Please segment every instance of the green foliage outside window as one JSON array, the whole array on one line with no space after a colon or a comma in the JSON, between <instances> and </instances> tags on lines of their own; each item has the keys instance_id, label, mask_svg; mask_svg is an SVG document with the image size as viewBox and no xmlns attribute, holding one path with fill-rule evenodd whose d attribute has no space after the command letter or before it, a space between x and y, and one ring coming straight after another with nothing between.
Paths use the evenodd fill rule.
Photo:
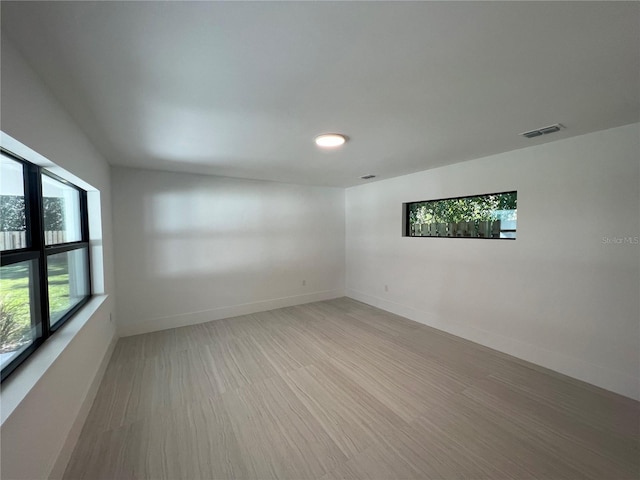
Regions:
<instances>
[{"instance_id":1,"label":"green foliage outside window","mask_svg":"<svg viewBox=\"0 0 640 480\"><path fill-rule=\"evenodd\" d=\"M497 220L496 211L517 209L517 191L508 193L487 195L412 203L409 212L411 223L455 223L463 221L486 221Z\"/></svg>"},{"instance_id":2,"label":"green foliage outside window","mask_svg":"<svg viewBox=\"0 0 640 480\"><path fill-rule=\"evenodd\" d=\"M25 209L25 200L23 196L2 195L0 198L0 231L4 232L21 231L26 230ZM64 199L56 197L44 197L43 202L45 229L47 231L61 231L65 230L64 219Z\"/></svg>"},{"instance_id":3,"label":"green foliage outside window","mask_svg":"<svg viewBox=\"0 0 640 480\"><path fill-rule=\"evenodd\" d=\"M517 192L510 192L410 203L408 204L409 236L494 236L487 230L493 223L499 235L500 231L500 223L508 222L512 223L517 220ZM437 225L439 229L436 233L425 234L421 226L430 226ZM455 233L455 226L465 223L465 233ZM482 235L481 233L480 222L485 223ZM515 228L509 231L515 232Z\"/></svg>"},{"instance_id":4,"label":"green foliage outside window","mask_svg":"<svg viewBox=\"0 0 640 480\"><path fill-rule=\"evenodd\" d=\"M25 344L31 342L31 320L29 290L29 267L25 263L2 267L0 273L1 280L0 287L0 354L15 351Z\"/></svg>"}]
</instances>

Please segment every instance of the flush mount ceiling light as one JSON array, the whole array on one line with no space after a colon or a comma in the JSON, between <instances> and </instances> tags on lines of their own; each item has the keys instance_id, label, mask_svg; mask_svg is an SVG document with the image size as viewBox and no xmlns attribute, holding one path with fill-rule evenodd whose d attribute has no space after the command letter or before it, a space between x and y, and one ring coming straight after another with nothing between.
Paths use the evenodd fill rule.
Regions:
<instances>
[{"instance_id":1,"label":"flush mount ceiling light","mask_svg":"<svg viewBox=\"0 0 640 480\"><path fill-rule=\"evenodd\" d=\"M332 148L340 146L344 144L347 139L345 135L334 133L328 133L319 135L315 138L315 142L319 147L326 148Z\"/></svg>"}]
</instances>

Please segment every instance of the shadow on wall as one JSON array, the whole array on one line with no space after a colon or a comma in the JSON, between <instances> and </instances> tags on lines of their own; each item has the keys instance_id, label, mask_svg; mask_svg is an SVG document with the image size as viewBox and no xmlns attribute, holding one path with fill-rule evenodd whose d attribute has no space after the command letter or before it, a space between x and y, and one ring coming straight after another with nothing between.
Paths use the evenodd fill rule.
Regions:
<instances>
[{"instance_id":1,"label":"shadow on wall","mask_svg":"<svg viewBox=\"0 0 640 480\"><path fill-rule=\"evenodd\" d=\"M313 244L322 243L323 238L330 240L331 235L309 217L309 209L301 206L294 197L264 188L258 188L262 191L223 188L212 190L199 189L165 192L144 196L144 208L145 270L150 275L161 277L173 277L232 273L238 271L250 271L253 265L277 270L306 258L318 249Z\"/></svg>"}]
</instances>

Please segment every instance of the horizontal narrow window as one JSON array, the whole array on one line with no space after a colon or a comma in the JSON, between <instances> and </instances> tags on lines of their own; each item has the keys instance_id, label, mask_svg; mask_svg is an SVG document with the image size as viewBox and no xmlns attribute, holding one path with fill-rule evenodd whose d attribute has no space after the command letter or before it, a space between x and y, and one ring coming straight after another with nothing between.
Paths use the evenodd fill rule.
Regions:
<instances>
[{"instance_id":1,"label":"horizontal narrow window","mask_svg":"<svg viewBox=\"0 0 640 480\"><path fill-rule=\"evenodd\" d=\"M424 237L473 238L496 239L516 239L517 225L517 191L505 192L407 203L403 205L404 236Z\"/></svg>"}]
</instances>

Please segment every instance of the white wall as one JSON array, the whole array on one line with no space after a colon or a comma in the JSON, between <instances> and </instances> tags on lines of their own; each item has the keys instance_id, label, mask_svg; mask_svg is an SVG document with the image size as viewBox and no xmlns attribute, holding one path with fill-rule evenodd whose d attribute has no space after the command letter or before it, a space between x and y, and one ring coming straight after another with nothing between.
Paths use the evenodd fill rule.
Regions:
<instances>
[{"instance_id":1,"label":"white wall","mask_svg":"<svg viewBox=\"0 0 640 480\"><path fill-rule=\"evenodd\" d=\"M639 398L639 254L638 245L604 243L602 239L639 236L639 161L638 124L349 189L346 193L347 288L351 296L623 394ZM135 333L340 295L344 287L344 190L119 169L114 173L118 285L120 325L124 333ZM115 336L109 317L115 307L112 294L69 342L0 427L2 479L58 477L75 442ZM101 237L92 239L104 254L104 293L114 293L110 182L108 165L6 39L2 37L2 130L98 189L102 214ZM519 238L514 242L401 238L401 202L512 189L519 190ZM17 383L19 372L4 384L0 399ZM33 364L44 348L25 366ZM57 334L73 331L70 325Z\"/></svg>"},{"instance_id":2,"label":"white wall","mask_svg":"<svg viewBox=\"0 0 640 480\"><path fill-rule=\"evenodd\" d=\"M640 126L635 124L347 189L346 195L347 295L374 305L574 377L635 398L640 398L640 313L639 309L640 267L639 224ZM401 206L405 202L514 190L518 190L518 239L514 241L402 237ZM606 238L635 237L634 244L606 243Z\"/></svg>"},{"instance_id":3,"label":"white wall","mask_svg":"<svg viewBox=\"0 0 640 480\"><path fill-rule=\"evenodd\" d=\"M93 315L82 320L76 317L57 333L4 383L0 399L3 403L3 421L0 432L2 445L0 475L4 479L25 478L36 479L59 476L74 445L88 407L95 393L96 380L113 343L115 330L109 315L114 309L113 296L102 302ZM104 257L104 272L95 282L100 293L110 294L114 288L112 257L110 178L109 166L95 150L82 132L61 107L7 39L2 37L1 78L2 131L96 188L91 195L102 212L102 224L91 224L92 254ZM33 385L11 413L6 410L9 396L15 401L15 393L27 384ZM44 373L36 378L27 378L37 365L45 363L47 354L55 358ZM55 344L65 344L64 351L54 351Z\"/></svg>"},{"instance_id":4,"label":"white wall","mask_svg":"<svg viewBox=\"0 0 640 480\"><path fill-rule=\"evenodd\" d=\"M344 189L313 187L206 176L117 168L113 172L113 182L119 334L126 335L147 332L306 302L336 297L344 295Z\"/></svg>"}]
</instances>

